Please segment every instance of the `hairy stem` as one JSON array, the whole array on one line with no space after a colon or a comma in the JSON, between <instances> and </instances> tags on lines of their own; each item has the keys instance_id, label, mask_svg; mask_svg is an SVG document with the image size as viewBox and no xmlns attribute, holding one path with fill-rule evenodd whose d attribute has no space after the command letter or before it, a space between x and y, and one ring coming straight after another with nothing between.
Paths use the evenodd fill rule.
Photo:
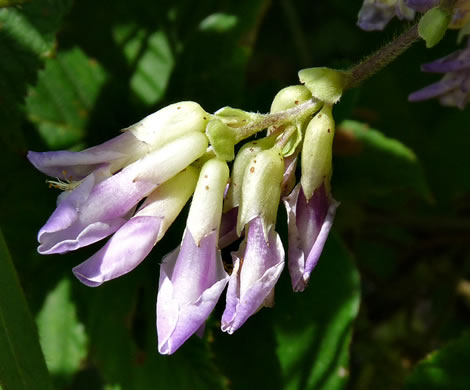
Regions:
<instances>
[{"instance_id":1,"label":"hairy stem","mask_svg":"<svg viewBox=\"0 0 470 390\"><path fill-rule=\"evenodd\" d=\"M418 29L418 25L414 24L412 27L400 35L381 49L372 54L363 61L351 69L348 73L346 85L344 89L354 88L389 64L410 47L415 42L419 39Z\"/></svg>"},{"instance_id":2,"label":"hairy stem","mask_svg":"<svg viewBox=\"0 0 470 390\"><path fill-rule=\"evenodd\" d=\"M321 103L317 99L313 98L292 108L275 113L260 115L259 119L251 122L245 126L241 127L237 129L237 142L247 138L254 134L271 126L280 126L287 122L300 119L314 113L321 107Z\"/></svg>"}]
</instances>

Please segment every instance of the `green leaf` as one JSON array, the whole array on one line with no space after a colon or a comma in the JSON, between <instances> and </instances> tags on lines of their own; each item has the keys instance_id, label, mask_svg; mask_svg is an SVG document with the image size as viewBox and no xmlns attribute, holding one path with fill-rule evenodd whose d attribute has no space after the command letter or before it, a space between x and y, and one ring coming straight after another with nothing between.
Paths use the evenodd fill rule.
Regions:
<instances>
[{"instance_id":1,"label":"green leaf","mask_svg":"<svg viewBox=\"0 0 470 390\"><path fill-rule=\"evenodd\" d=\"M195 336L186 342L175 354L168 356L159 355L157 349L157 340L155 328L155 263L149 259L130 275L99 287L99 289L88 289L90 296L90 314L87 326L90 336L90 361L95 363L109 389L137 390L146 389L168 389L181 390L189 389L199 390L212 389L217 390L226 388L224 379L217 370L212 360L206 343ZM142 275L149 275L146 285L139 284Z\"/></svg>"},{"instance_id":2,"label":"green leaf","mask_svg":"<svg viewBox=\"0 0 470 390\"><path fill-rule=\"evenodd\" d=\"M95 104L99 96L100 91L106 81L106 74L97 62L88 58L79 48L76 48L59 53L57 58L47 60L45 69L40 72L37 86L30 89L26 104L28 118L38 127L39 132L50 148L61 148L73 145L82 140L86 132L84 132Z\"/></svg>"},{"instance_id":3,"label":"green leaf","mask_svg":"<svg viewBox=\"0 0 470 390\"><path fill-rule=\"evenodd\" d=\"M406 383L403 390L419 390L423 389L430 390L436 390L440 389L451 390L458 390L470 388L469 364L470 360L470 334L468 333L459 339L453 341L439 350L432 353L417 365L407 379Z\"/></svg>"},{"instance_id":4,"label":"green leaf","mask_svg":"<svg viewBox=\"0 0 470 390\"><path fill-rule=\"evenodd\" d=\"M420 163L413 151L399 141L385 136L380 131L370 128L365 124L347 119L338 126L334 146L334 161L333 188L346 193L348 198L382 200L390 194L409 196L409 191L427 200L431 199L430 191Z\"/></svg>"},{"instance_id":5,"label":"green leaf","mask_svg":"<svg viewBox=\"0 0 470 390\"><path fill-rule=\"evenodd\" d=\"M331 390L344 388L349 377L349 349L352 333L352 324L358 313L360 297L360 288L359 275L345 247L335 234L331 234L316 269L312 273L308 288L302 293L293 293L290 286L284 285L276 290L276 303L274 317L274 329L278 345L277 352L281 368L281 374L284 381L283 389L313 389L317 390L326 389Z\"/></svg>"},{"instance_id":6,"label":"green leaf","mask_svg":"<svg viewBox=\"0 0 470 390\"><path fill-rule=\"evenodd\" d=\"M63 17L71 5L72 0L35 0L25 4L20 8L10 8L0 9L0 59L0 73L2 77L0 81L0 94L1 98L0 111L3 126L0 136L10 148L21 149L24 142L21 129L21 125L23 121L21 107L27 91L27 86L35 81L37 72L44 59L52 54L55 49L55 34L59 27Z\"/></svg>"},{"instance_id":7,"label":"green leaf","mask_svg":"<svg viewBox=\"0 0 470 390\"><path fill-rule=\"evenodd\" d=\"M36 329L21 287L3 236L0 230L0 383L4 390L27 390L42 389L46 390L52 388L44 359L40 348Z\"/></svg>"},{"instance_id":8,"label":"green leaf","mask_svg":"<svg viewBox=\"0 0 470 390\"><path fill-rule=\"evenodd\" d=\"M129 65L134 70L130 79L130 90L138 97L140 101L149 106L156 104L164 95L174 64L173 54L167 34L163 30L151 31L140 27L136 23L131 24L117 25L113 31L115 40L123 52Z\"/></svg>"},{"instance_id":9,"label":"green leaf","mask_svg":"<svg viewBox=\"0 0 470 390\"><path fill-rule=\"evenodd\" d=\"M57 285L47 296L43 306L37 317L37 321L41 345L45 356L48 368L51 373L60 377L67 378L77 372L83 359L87 356L87 338L84 327L77 319L76 307L71 295L71 283L69 279L63 278Z\"/></svg>"},{"instance_id":10,"label":"green leaf","mask_svg":"<svg viewBox=\"0 0 470 390\"><path fill-rule=\"evenodd\" d=\"M189 22L186 30L182 35L181 46L169 94L174 100L179 96L189 96L193 99L201 102L208 111L214 111L224 105L240 106L245 85L246 66L251 56L259 26L269 3L267 0L256 0L247 2L230 0L216 7L210 2L202 3L187 16L184 20L192 23L197 22L194 30ZM182 15L189 12L184 2L180 2L180 7L179 11ZM211 93L207 93L209 87Z\"/></svg>"}]
</instances>

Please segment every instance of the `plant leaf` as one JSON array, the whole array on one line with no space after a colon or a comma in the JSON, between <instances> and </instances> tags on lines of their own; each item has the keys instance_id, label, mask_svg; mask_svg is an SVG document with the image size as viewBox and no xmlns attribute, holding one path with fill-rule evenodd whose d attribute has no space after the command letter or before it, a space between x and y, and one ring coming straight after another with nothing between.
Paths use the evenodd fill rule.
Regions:
<instances>
[{"instance_id":1,"label":"plant leaf","mask_svg":"<svg viewBox=\"0 0 470 390\"><path fill-rule=\"evenodd\" d=\"M454 390L466 389L470 388L470 377L468 373L470 358L470 332L458 339L453 341L439 350L433 352L416 366L408 378L403 390L416 390L420 389L435 390L439 389Z\"/></svg>"},{"instance_id":2,"label":"plant leaf","mask_svg":"<svg viewBox=\"0 0 470 390\"><path fill-rule=\"evenodd\" d=\"M283 284L276 292L276 304L274 316L274 329L278 345L277 351L284 383L283 389L329 389L341 389L345 387L349 374L349 346L352 335L352 324L358 313L360 297L359 275L344 245L335 234L331 234L319 262L311 277L308 288L302 293L293 293L290 285Z\"/></svg>"},{"instance_id":3,"label":"plant leaf","mask_svg":"<svg viewBox=\"0 0 470 390\"><path fill-rule=\"evenodd\" d=\"M37 126L39 132L50 148L61 148L73 145L82 140L90 116L101 89L106 80L106 74L97 62L88 58L78 47L67 51L60 52L55 59L48 59L44 70L40 72L37 86L30 89L26 104L28 118Z\"/></svg>"},{"instance_id":4,"label":"plant leaf","mask_svg":"<svg viewBox=\"0 0 470 390\"><path fill-rule=\"evenodd\" d=\"M338 126L334 147L335 159L333 180L339 184L332 187L339 191L347 191L347 197L354 199L363 199L382 200L392 194L400 194L408 196L410 191L426 200L431 199L431 194L421 164L413 151L396 139L387 137L377 130L370 128L365 124L347 119Z\"/></svg>"},{"instance_id":5,"label":"plant leaf","mask_svg":"<svg viewBox=\"0 0 470 390\"><path fill-rule=\"evenodd\" d=\"M69 279L63 278L47 296L43 306L37 317L37 321L41 345L43 349L49 371L56 376L67 378L77 372L83 359L87 356L87 337L85 333L84 326L78 321L77 317L76 308L71 296L71 283Z\"/></svg>"},{"instance_id":6,"label":"plant leaf","mask_svg":"<svg viewBox=\"0 0 470 390\"><path fill-rule=\"evenodd\" d=\"M35 326L21 287L3 236L0 230L0 352L0 383L4 390L17 390L52 389L51 383L40 347Z\"/></svg>"}]
</instances>

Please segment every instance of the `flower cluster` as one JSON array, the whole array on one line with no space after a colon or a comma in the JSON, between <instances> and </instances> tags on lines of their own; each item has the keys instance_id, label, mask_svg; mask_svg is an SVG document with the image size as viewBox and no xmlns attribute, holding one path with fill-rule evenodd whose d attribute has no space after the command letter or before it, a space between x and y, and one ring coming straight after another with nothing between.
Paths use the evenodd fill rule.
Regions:
<instances>
[{"instance_id":1,"label":"flower cluster","mask_svg":"<svg viewBox=\"0 0 470 390\"><path fill-rule=\"evenodd\" d=\"M358 16L358 26L364 30L382 30L395 15L400 19L412 20L415 15L415 11L425 13L420 24L421 31L420 35L425 39L429 48L440 40L447 28L460 29L459 40L465 35L470 34L470 0L457 0L451 12L444 8L440 9L440 0L364 0ZM444 73L444 77L439 81L411 94L408 100L414 102L438 97L442 105L453 106L463 109L470 100L470 39L465 48L428 64L423 65L422 70L426 72ZM428 42L428 34L431 38L431 42ZM443 29L442 34L437 31Z\"/></svg>"},{"instance_id":2,"label":"flower cluster","mask_svg":"<svg viewBox=\"0 0 470 390\"><path fill-rule=\"evenodd\" d=\"M316 100L306 86L292 86L280 91L273 101L271 113L264 116L226 107L211 116L195 102L182 102L165 107L125 130L114 139L83 151L29 152L28 158L38 170L56 179L48 183L65 191L59 195L56 209L38 233L39 254L56 254L75 250L111 236L101 249L84 262L73 268L73 273L84 284L94 287L125 274L141 263L164 234L192 195L187 222L180 246L165 256L161 262L157 304L158 349L161 354L172 354L193 334L202 334L206 320L227 286L226 304L221 323L222 330L231 334L243 325L259 309L273 304L275 286L284 267L285 254L282 242L275 229L278 207L282 198L288 214L288 267L294 291L304 291L325 244L338 204L331 196L332 146L335 126L332 116L332 105ZM233 144L264 128L267 136L245 144L234 157ZM241 239L238 251L232 253L232 264L223 264L221 249ZM301 160L301 182L296 185L296 165ZM226 163L235 157L231 173ZM297 111L302 104L309 110ZM298 114L291 116L285 114L293 110Z\"/></svg>"}]
</instances>

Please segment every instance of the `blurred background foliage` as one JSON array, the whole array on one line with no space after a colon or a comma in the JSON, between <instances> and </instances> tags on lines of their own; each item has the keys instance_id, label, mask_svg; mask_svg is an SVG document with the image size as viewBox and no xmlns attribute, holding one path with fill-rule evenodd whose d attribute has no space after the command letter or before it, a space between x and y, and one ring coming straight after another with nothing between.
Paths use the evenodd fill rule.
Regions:
<instances>
[{"instance_id":1,"label":"blurred background foliage","mask_svg":"<svg viewBox=\"0 0 470 390\"><path fill-rule=\"evenodd\" d=\"M72 277L70 269L90 256L101 244L62 256L40 257L36 252L36 234L54 208L57 190L48 188L43 177L25 159L27 150L79 149L102 142L166 104L192 99L211 112L225 105L266 113L277 90L297 82L297 70L309 66L349 67L397 35L405 26L396 20L382 33L365 33L354 25L361 1L211 0L113 1L32 0L19 6L0 9L0 177L0 386L3 390L42 389L284 389L470 389L470 183L469 136L470 110L441 108L436 101L408 104L407 94L437 79L419 72L419 65L454 51L456 34L451 31L437 47L427 51L420 42L398 60L357 89L348 91L334 111L338 127L334 148L333 194L341 203L332 233L306 293L292 293L286 271L276 289L276 307L260 311L231 337L219 331L223 301L216 307L203 340L193 337L173 356L159 356L156 349L155 304L159 263L163 255L179 244L184 224L183 214L138 270L96 289L85 287ZM279 229L286 240L285 212L279 214Z\"/></svg>"}]
</instances>

